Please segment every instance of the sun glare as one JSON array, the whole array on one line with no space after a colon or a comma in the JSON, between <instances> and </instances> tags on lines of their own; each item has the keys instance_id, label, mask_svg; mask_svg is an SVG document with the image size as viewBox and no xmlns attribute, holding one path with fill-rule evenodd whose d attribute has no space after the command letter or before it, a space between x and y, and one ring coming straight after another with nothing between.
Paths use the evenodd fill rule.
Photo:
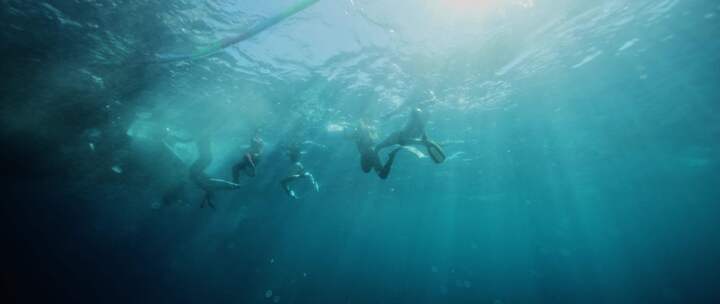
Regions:
<instances>
[{"instance_id":1,"label":"sun glare","mask_svg":"<svg viewBox=\"0 0 720 304\"><path fill-rule=\"evenodd\" d=\"M453 10L468 11L477 10L485 8L494 2L498 2L495 0L445 0L440 3L444 2L448 9Z\"/></svg>"},{"instance_id":2,"label":"sun glare","mask_svg":"<svg viewBox=\"0 0 720 304\"><path fill-rule=\"evenodd\" d=\"M442 24L446 23L455 25L468 22L473 23L484 19L489 16L501 14L511 10L518 10L531 9L535 7L535 0L431 0L427 2L427 8L431 13L433 22Z\"/></svg>"},{"instance_id":3,"label":"sun glare","mask_svg":"<svg viewBox=\"0 0 720 304\"><path fill-rule=\"evenodd\" d=\"M536 1L532 0L443 0L438 3L442 5L447 9L455 11L461 11L465 13L470 13L475 12L480 10L484 10L505 5L509 5L516 6L524 8L529 8L534 7Z\"/></svg>"}]
</instances>

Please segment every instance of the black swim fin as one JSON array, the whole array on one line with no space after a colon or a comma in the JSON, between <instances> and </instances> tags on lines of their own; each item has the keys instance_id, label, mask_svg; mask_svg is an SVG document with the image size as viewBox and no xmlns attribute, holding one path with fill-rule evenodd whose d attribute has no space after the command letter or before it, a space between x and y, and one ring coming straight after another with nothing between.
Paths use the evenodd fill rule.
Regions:
<instances>
[{"instance_id":1,"label":"black swim fin","mask_svg":"<svg viewBox=\"0 0 720 304\"><path fill-rule=\"evenodd\" d=\"M443 150L440 145L430 140L424 135L423 138L423 142L427 149L427 151L429 155L435 163L439 164L444 162L446 158L446 156Z\"/></svg>"},{"instance_id":2,"label":"black swim fin","mask_svg":"<svg viewBox=\"0 0 720 304\"><path fill-rule=\"evenodd\" d=\"M403 147L399 147L389 153L389 156L387 161L380 172L378 172L378 176L382 179L387 179L391 170L391 168L394 162L396 155L402 148Z\"/></svg>"}]
</instances>

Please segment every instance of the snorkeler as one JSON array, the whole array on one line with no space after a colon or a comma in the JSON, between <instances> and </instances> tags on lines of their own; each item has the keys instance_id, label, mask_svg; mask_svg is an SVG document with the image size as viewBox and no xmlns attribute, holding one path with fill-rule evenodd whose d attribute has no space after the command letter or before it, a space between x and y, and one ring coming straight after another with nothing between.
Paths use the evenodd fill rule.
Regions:
<instances>
[{"instance_id":1,"label":"snorkeler","mask_svg":"<svg viewBox=\"0 0 720 304\"><path fill-rule=\"evenodd\" d=\"M390 153L388 160L384 166L374 146L378 137L375 128L368 125L363 121L361 121L356 128L353 129L349 135L350 138L355 141L358 151L361 155L361 168L363 172L368 173L373 169L381 179L386 179L388 176L396 155L401 148L397 148Z\"/></svg>"},{"instance_id":2,"label":"snorkeler","mask_svg":"<svg viewBox=\"0 0 720 304\"><path fill-rule=\"evenodd\" d=\"M190 166L190 180L201 189L205 191L205 194L201 206L201 208L208 206L214 209L215 207L213 201L215 192L220 191L236 190L240 188L240 185L232 182L220 179L208 177L204 171L212 161L212 158L209 138L203 137L196 142L198 153L198 159Z\"/></svg>"},{"instance_id":3,"label":"snorkeler","mask_svg":"<svg viewBox=\"0 0 720 304\"><path fill-rule=\"evenodd\" d=\"M425 130L426 121L427 119L424 111L417 107L411 109L409 121L402 129L393 133L387 138L375 147L375 151L378 152L384 148L395 145L403 146L420 145L426 147L428 154L435 163L442 163L445 159L445 155L440 145L428 139Z\"/></svg>"},{"instance_id":4,"label":"snorkeler","mask_svg":"<svg viewBox=\"0 0 720 304\"><path fill-rule=\"evenodd\" d=\"M289 158L292 163L289 175L280 181L283 190L291 197L297 199L298 197L294 190L290 189L290 183L301 179L308 178L312 184L316 192L319 192L319 185L312 174L306 170L300 161L302 156L302 152L299 144L294 142L288 145L286 149L286 152Z\"/></svg>"},{"instance_id":5,"label":"snorkeler","mask_svg":"<svg viewBox=\"0 0 720 304\"><path fill-rule=\"evenodd\" d=\"M240 176L240 172L244 171L247 176L252 177L256 176L256 168L260 159L264 145L264 142L260 136L256 133L254 137L252 138L250 146L245 152L242 159L236 164L232 168L232 175L234 183L239 183Z\"/></svg>"}]
</instances>

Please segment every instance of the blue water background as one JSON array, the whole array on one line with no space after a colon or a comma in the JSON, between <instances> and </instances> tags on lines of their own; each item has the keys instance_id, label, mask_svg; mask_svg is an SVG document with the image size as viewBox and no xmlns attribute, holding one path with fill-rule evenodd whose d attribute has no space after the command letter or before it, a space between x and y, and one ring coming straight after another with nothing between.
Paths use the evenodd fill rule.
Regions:
<instances>
[{"instance_id":1,"label":"blue water background","mask_svg":"<svg viewBox=\"0 0 720 304\"><path fill-rule=\"evenodd\" d=\"M134 303L717 303L720 283L720 140L720 5L715 1L458 1L322 1L252 39L201 60L166 64L147 64L156 53L183 52L234 34L293 3L289 1L8 1L2 1L2 134L7 176L3 240L11 257L2 279L9 298L21 302L50 298L61 302ZM404 113L386 120L380 118L410 100L433 96L428 135L443 144L450 159L441 166L402 150L388 181L361 173L356 147L333 128L363 119L374 122L384 137L405 123ZM168 129L192 135L211 128L214 160L207 173L224 179L258 126L268 144L256 178L243 180L243 190L218 194L217 210L199 209L201 192L188 183L181 202L163 204L162 193L187 177L187 167L195 156L191 146L168 147L156 135ZM322 185L319 194L301 186L302 199L288 200L278 184L289 166L280 145L293 135L315 143L308 148L304 163Z\"/></svg>"}]
</instances>

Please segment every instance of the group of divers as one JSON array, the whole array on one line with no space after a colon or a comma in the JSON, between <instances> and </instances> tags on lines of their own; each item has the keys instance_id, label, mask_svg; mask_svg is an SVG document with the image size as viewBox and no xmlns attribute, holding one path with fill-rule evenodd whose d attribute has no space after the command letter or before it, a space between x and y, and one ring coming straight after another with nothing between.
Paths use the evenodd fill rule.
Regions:
<instances>
[{"instance_id":1,"label":"group of divers","mask_svg":"<svg viewBox=\"0 0 720 304\"><path fill-rule=\"evenodd\" d=\"M345 136L355 142L360 156L360 166L363 172L375 171L379 178L386 179L389 175L397 154L404 147L415 146L424 147L432 160L436 163L442 163L446 158L441 146L428 138L425 129L427 118L426 112L418 107L413 107L410 111L409 121L400 129L392 133L384 140L376 144L377 134L374 127L362 121L351 127L346 129ZM250 145L243 154L242 159L233 165L231 170L232 176L231 181L208 176L205 171L212 161L211 146L209 138L205 136L196 140L198 158L190 165L189 174L191 182L204 191L201 208L208 207L215 209L214 198L216 192L241 189L240 180L242 174L248 177L255 177L265 143L257 131L250 141ZM289 197L297 200L298 196L292 185L301 180L309 180L315 191L319 191L319 185L314 176L306 170L301 161L303 153L301 143L293 142L284 146L285 153L292 164L289 174L280 181L280 186ZM396 147L387 155L387 159L383 164L379 152L389 147Z\"/></svg>"}]
</instances>

